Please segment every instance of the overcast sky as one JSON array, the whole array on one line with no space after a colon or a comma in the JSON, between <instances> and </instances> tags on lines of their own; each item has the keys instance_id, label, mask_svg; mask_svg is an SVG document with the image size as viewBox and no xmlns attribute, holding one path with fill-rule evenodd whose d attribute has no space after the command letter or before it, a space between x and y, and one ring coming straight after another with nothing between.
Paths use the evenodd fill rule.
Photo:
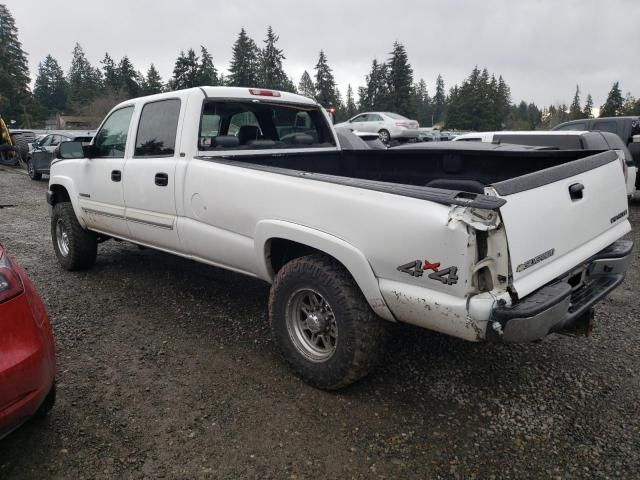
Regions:
<instances>
[{"instance_id":1,"label":"overcast sky","mask_svg":"<svg viewBox=\"0 0 640 480\"><path fill-rule=\"evenodd\" d=\"M107 51L116 60L127 54L137 69L144 72L153 61L166 82L179 51L204 45L211 53L218 68L227 69L232 45L242 26L260 45L269 24L281 38L279 44L286 56L285 68L296 84L305 68L311 73L320 49L324 49L342 92L350 82L355 90L363 83L373 58L385 61L395 39L405 44L416 80L423 76L432 95L437 74L442 74L447 88L463 80L476 64L504 77L511 87L513 102L523 99L542 105L571 101L576 84L580 85L583 101L590 92L597 107L603 103L613 82L619 81L624 94L628 91L640 97L640 66L638 48L640 37L640 0L386 0L315 0L226 1L166 0L0 0L7 5L15 18L34 78L39 62L50 52L67 71L75 42L80 43L95 67Z\"/></svg>"}]
</instances>

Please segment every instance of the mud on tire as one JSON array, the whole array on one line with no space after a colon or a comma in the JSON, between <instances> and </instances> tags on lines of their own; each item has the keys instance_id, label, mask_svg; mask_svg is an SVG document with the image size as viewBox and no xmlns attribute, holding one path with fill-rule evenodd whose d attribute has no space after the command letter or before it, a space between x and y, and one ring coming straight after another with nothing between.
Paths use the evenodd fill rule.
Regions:
<instances>
[{"instance_id":1,"label":"mud on tire","mask_svg":"<svg viewBox=\"0 0 640 480\"><path fill-rule=\"evenodd\" d=\"M338 261L319 253L294 259L280 269L271 288L269 304L269 313L273 337L287 363L298 376L310 385L327 390L336 390L352 384L369 373L382 360L392 324L376 315L370 307L359 288L347 270ZM306 327L326 332L336 330L335 343L331 340L327 342L319 341L317 352L308 341L312 336L311 330L301 331ZM316 314L328 318L326 325L318 324ZM313 310L314 296L319 306ZM305 295L312 299L305 303Z\"/></svg>"}]
</instances>

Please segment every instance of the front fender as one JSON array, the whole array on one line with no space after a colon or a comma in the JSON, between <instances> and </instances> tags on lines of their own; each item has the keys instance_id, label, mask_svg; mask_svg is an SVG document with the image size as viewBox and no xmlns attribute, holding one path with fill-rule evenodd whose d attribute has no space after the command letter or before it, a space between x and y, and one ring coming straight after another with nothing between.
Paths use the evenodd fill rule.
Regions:
<instances>
[{"instance_id":1,"label":"front fender","mask_svg":"<svg viewBox=\"0 0 640 480\"><path fill-rule=\"evenodd\" d=\"M87 228L82 216L82 211L77 200L78 198L78 193L71 178L67 176L52 174L49 181L49 191L52 191L54 186L60 186L66 189L78 221L83 228ZM52 205L53 207L53 203L49 202Z\"/></svg>"},{"instance_id":2,"label":"front fender","mask_svg":"<svg viewBox=\"0 0 640 480\"><path fill-rule=\"evenodd\" d=\"M313 248L328 254L343 264L353 277L371 307L380 317L391 321L395 320L384 299L379 287L378 280L375 276L371 267L363 253L352 245L339 238L324 232L290 222L275 220L266 220L258 223L255 231L254 240L255 253L258 260L258 276L272 282L274 275L268 257L267 247L269 241L276 238L293 241Z\"/></svg>"}]
</instances>

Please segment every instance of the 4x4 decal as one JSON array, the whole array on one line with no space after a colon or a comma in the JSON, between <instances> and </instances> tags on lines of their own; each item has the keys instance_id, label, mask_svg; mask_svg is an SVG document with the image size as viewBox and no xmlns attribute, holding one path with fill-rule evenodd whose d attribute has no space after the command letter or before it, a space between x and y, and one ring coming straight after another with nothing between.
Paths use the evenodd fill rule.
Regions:
<instances>
[{"instance_id":1,"label":"4x4 decal","mask_svg":"<svg viewBox=\"0 0 640 480\"><path fill-rule=\"evenodd\" d=\"M440 270L440 263L436 262L432 263L427 260L416 260L397 267L398 271L405 273L414 277L422 277L427 270L432 270L432 273L428 274L428 278L439 281L446 285L451 285L456 284L458 280L457 271L457 267L453 266Z\"/></svg>"}]
</instances>

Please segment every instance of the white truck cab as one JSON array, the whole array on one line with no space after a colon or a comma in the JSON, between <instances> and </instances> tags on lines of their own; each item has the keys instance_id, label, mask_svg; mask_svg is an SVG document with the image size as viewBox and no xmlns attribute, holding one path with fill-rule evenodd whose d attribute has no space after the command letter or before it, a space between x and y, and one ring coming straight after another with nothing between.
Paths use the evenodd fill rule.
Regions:
<instances>
[{"instance_id":1,"label":"white truck cab","mask_svg":"<svg viewBox=\"0 0 640 480\"><path fill-rule=\"evenodd\" d=\"M52 208L51 231L55 254L64 269L88 268L95 263L98 243L114 237L255 277L272 284L268 311L275 341L292 369L310 384L327 389L341 388L366 375L381 357L393 322L406 322L472 341L524 342L541 339L550 333L591 327L593 305L623 281L633 244L621 238L630 231L623 170L616 152L501 150L481 153L476 149L373 149L343 148L324 110L314 101L294 94L254 88L203 87L129 100L115 107L104 120L91 145L65 142L52 166L47 199Z\"/></svg>"}]
</instances>

